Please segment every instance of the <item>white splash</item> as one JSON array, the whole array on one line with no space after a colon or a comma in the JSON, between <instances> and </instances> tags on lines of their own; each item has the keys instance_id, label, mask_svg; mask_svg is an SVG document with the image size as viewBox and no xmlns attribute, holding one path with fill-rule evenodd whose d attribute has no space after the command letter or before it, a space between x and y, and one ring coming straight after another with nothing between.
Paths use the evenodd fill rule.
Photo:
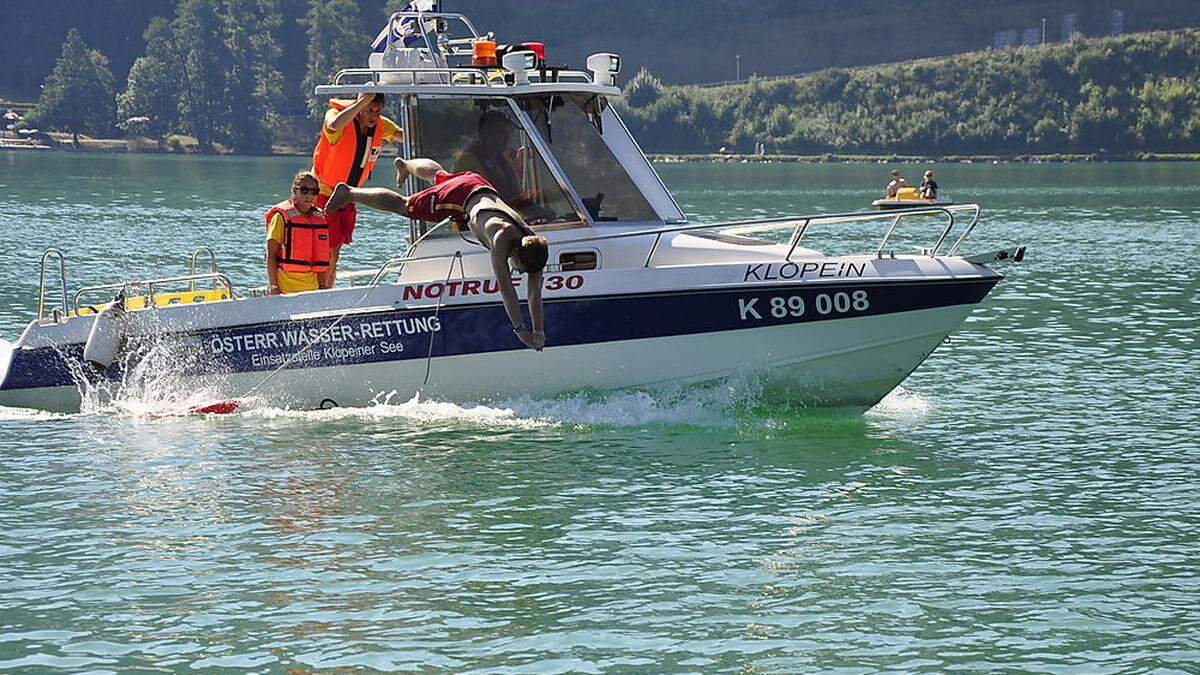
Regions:
<instances>
[{"instance_id":1,"label":"white splash","mask_svg":"<svg viewBox=\"0 0 1200 675\"><path fill-rule=\"evenodd\" d=\"M189 356L178 348L159 343L152 343L126 355L122 358L123 376L119 381L89 378L84 371L85 365L72 359L66 359L81 396L80 412L85 414L106 413L136 417L158 417L190 414L192 408L208 405L226 398L216 389L197 385L194 378L185 379L185 373L192 370Z\"/></svg>"},{"instance_id":2,"label":"white splash","mask_svg":"<svg viewBox=\"0 0 1200 675\"><path fill-rule=\"evenodd\" d=\"M67 414L34 409L0 406L0 421L8 420L38 421L43 420L64 419L72 416Z\"/></svg>"},{"instance_id":3,"label":"white splash","mask_svg":"<svg viewBox=\"0 0 1200 675\"><path fill-rule=\"evenodd\" d=\"M537 417L523 417L510 408L472 403L461 403L433 400L421 400L419 393L406 401L395 403L393 393L378 398L371 406L335 408L323 410L293 410L270 407L258 408L251 406L244 409L240 415L271 420L289 420L315 422L350 419L370 421L379 421L393 419L412 421L425 425L438 424L457 424L495 428L542 428L556 425L554 420Z\"/></svg>"},{"instance_id":4,"label":"white splash","mask_svg":"<svg viewBox=\"0 0 1200 675\"><path fill-rule=\"evenodd\" d=\"M406 401L396 402L394 393L379 397L371 406L356 408L336 408L325 410L294 410L246 405L239 414L265 419L322 422L345 419L372 420L400 419L418 422L425 425L441 424L496 428L546 428L564 425L630 426L661 425L688 425L708 427L729 427L738 425L735 414L739 407L753 401L758 391L757 384L748 388L726 383L718 385L680 387L672 389L575 392L553 397L536 397L524 396L487 403L424 399L418 394Z\"/></svg>"},{"instance_id":5,"label":"white splash","mask_svg":"<svg viewBox=\"0 0 1200 675\"><path fill-rule=\"evenodd\" d=\"M928 413L932 406L917 394L909 391L902 386L898 386L865 414L869 416L905 420L915 420L923 417Z\"/></svg>"},{"instance_id":6,"label":"white splash","mask_svg":"<svg viewBox=\"0 0 1200 675\"><path fill-rule=\"evenodd\" d=\"M710 389L691 389L670 391L625 391L590 393L580 393L548 399L526 397L505 401L501 405L520 415L528 417L539 416L567 424L619 426L664 425L689 425L711 427L733 426L731 398L723 398L721 392Z\"/></svg>"}]
</instances>

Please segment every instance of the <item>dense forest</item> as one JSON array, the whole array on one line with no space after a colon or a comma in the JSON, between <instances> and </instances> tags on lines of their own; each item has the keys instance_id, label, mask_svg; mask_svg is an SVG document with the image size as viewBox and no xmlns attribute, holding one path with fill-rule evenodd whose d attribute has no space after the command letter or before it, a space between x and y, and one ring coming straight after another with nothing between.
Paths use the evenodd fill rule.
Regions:
<instances>
[{"instance_id":1,"label":"dense forest","mask_svg":"<svg viewBox=\"0 0 1200 675\"><path fill-rule=\"evenodd\" d=\"M982 154L1024 152L1181 151L1197 149L1198 34L1185 31L1084 40L1083 35L1200 23L1200 4L1191 0L1144 0L1126 11L1108 0L990 3L973 0L924 0L880 19L875 2L848 0L836 5L779 0L739 1L694 0L685 11L663 4L613 0L565 0L536 7L507 0L448 1L446 9L467 12L480 27L496 28L501 40L544 39L552 60L580 66L588 51L629 48L636 58L625 55L626 73L639 73L628 82L626 115L648 150L670 152L751 151L762 143L768 153L857 153ZM7 21L18 37L0 44L0 56L13 67L4 69L0 97L37 90L38 103L23 125L100 136L148 137L163 145L180 132L194 138L202 152L268 153L277 142L307 143L319 104L310 91L341 67L363 65L375 28L405 0L119 0L109 3L47 2L30 6ZM666 84L717 78L718 65L751 43L756 48L739 59L743 73L821 69L804 76L776 79L753 77L736 84L706 88ZM851 69L824 66L981 48L965 55ZM1010 47L1020 28L1023 42L1047 40L1046 46ZM993 50L988 40L1008 40ZM631 70L641 60L650 70ZM1036 19L1042 32L1026 26Z\"/></svg>"},{"instance_id":2,"label":"dense forest","mask_svg":"<svg viewBox=\"0 0 1200 675\"><path fill-rule=\"evenodd\" d=\"M551 61L579 66L590 52L609 51L621 54L630 75L645 67L667 83L695 83L731 80L736 76L794 74L838 66L871 65L965 52L1030 41L1060 42L1073 33L1095 38L1120 33L1200 26L1200 1L1184 0L922 0L900 4L866 0L690 0L686 4L637 0L556 0L547 3L519 0L443 0L443 9L466 13L482 31L494 30L501 41L539 40L547 44ZM69 28L76 27L87 45L105 54L117 82L124 82L132 63L146 51L143 33L156 16L170 20L176 16L180 0L109 0L102 2L45 0L6 7L4 21L6 40L0 42L0 98L34 98L57 58ZM315 4L308 0L246 0L240 4L278 17L270 36L280 52L276 65L283 77L285 109L302 108L308 93L300 87L307 69L311 37L304 20ZM384 22L387 11L405 4L394 0L349 0L343 3L319 3L338 15L343 30L358 37L335 49L349 49L363 61L369 40Z\"/></svg>"},{"instance_id":3,"label":"dense forest","mask_svg":"<svg viewBox=\"0 0 1200 675\"><path fill-rule=\"evenodd\" d=\"M624 117L649 152L709 153L723 146L729 151L749 153L761 142L767 153L968 154L1078 153L1146 151L1179 152L1200 150L1200 31L1176 31L1134 35L921 60L887 66L825 70L798 78L764 80L713 88L666 86L644 70L625 86Z\"/></svg>"}]
</instances>

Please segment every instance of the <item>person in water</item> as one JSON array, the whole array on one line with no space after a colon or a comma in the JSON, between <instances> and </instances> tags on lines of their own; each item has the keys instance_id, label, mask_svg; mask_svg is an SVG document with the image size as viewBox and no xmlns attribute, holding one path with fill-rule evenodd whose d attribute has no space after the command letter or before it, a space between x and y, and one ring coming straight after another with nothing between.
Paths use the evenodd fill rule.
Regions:
<instances>
[{"instance_id":1,"label":"person in water","mask_svg":"<svg viewBox=\"0 0 1200 675\"><path fill-rule=\"evenodd\" d=\"M505 310L512 324L513 331L520 341L530 348L541 351L546 343L542 298L543 272L548 256L548 242L536 234L516 211L501 199L495 187L482 176L473 172L447 173L435 160L422 158L407 160L398 157L395 161L398 187L411 175L433 183L431 187L406 197L390 189L352 187L344 183L337 185L329 199L329 208L337 208L346 203L360 204L418 220L437 222L450 217L458 230L469 229L490 253L490 258ZM510 263L513 269L528 276L528 299L532 330L526 327L509 268Z\"/></svg>"},{"instance_id":2,"label":"person in water","mask_svg":"<svg viewBox=\"0 0 1200 675\"><path fill-rule=\"evenodd\" d=\"M341 246L351 244L357 213L352 203L340 209L327 209L327 201L334 185L345 182L355 187L363 185L369 177L381 153L382 144L388 142L401 143L403 135L397 124L382 114L385 102L384 94L365 93L354 100L329 99L329 108L325 113L320 134L312 155L313 169L320 183L321 193L317 199L317 206L325 210L330 230L330 264L322 282L324 287L333 287Z\"/></svg>"},{"instance_id":3,"label":"person in water","mask_svg":"<svg viewBox=\"0 0 1200 675\"><path fill-rule=\"evenodd\" d=\"M266 252L266 265L269 295L310 291L329 287L324 284L326 270L330 267L330 232L324 213L315 204L320 191L318 177L312 171L300 171L293 177L291 198L273 206L266 214L267 233Z\"/></svg>"},{"instance_id":4,"label":"person in water","mask_svg":"<svg viewBox=\"0 0 1200 675\"><path fill-rule=\"evenodd\" d=\"M891 176L892 180L886 185L886 198L896 198L900 188L907 187L908 185L906 181L902 176L900 171L893 169L891 172Z\"/></svg>"},{"instance_id":5,"label":"person in water","mask_svg":"<svg viewBox=\"0 0 1200 675\"><path fill-rule=\"evenodd\" d=\"M938 185L934 178L933 170L927 170L924 174L924 179L918 188L918 194L922 199L937 200Z\"/></svg>"}]
</instances>

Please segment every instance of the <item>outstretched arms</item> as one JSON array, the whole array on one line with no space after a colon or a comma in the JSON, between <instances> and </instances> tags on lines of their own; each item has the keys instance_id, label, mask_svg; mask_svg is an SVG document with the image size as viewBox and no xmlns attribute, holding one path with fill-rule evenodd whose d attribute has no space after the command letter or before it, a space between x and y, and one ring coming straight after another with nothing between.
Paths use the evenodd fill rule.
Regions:
<instances>
[{"instance_id":1,"label":"outstretched arms","mask_svg":"<svg viewBox=\"0 0 1200 675\"><path fill-rule=\"evenodd\" d=\"M544 347L546 340L545 335L542 297L543 279L543 273L539 271L528 274L528 296L529 308L532 324L531 346L540 352Z\"/></svg>"},{"instance_id":2,"label":"outstretched arms","mask_svg":"<svg viewBox=\"0 0 1200 675\"><path fill-rule=\"evenodd\" d=\"M507 255L493 247L490 257L493 269L499 288L503 305L515 333L522 343L529 347L540 351L540 347L536 345L532 334L526 326L521 311L518 297L510 276ZM539 291L539 307L540 305L540 289Z\"/></svg>"},{"instance_id":3,"label":"outstretched arms","mask_svg":"<svg viewBox=\"0 0 1200 675\"><path fill-rule=\"evenodd\" d=\"M545 337L543 328L542 289L542 276L540 272L529 275L529 285L528 294L530 313L533 325L532 331L527 328L521 313L519 299L511 278L507 256L493 249L491 255L493 271L496 277L505 311L519 340L528 347L541 352L545 345Z\"/></svg>"}]
</instances>

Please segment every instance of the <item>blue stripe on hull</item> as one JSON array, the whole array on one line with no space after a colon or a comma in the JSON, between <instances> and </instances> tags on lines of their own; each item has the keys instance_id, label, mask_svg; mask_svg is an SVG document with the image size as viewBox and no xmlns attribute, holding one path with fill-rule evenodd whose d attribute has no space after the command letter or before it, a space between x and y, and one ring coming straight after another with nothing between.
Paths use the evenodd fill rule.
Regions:
<instances>
[{"instance_id":1,"label":"blue stripe on hull","mask_svg":"<svg viewBox=\"0 0 1200 675\"><path fill-rule=\"evenodd\" d=\"M967 281L855 284L840 286L787 286L553 300L545 304L549 346L576 345L722 331L895 313L980 302L997 282L999 277ZM322 332L337 321L335 317L239 326L160 336L156 340L178 354L187 373L197 375L274 370L300 351L288 368L308 368L425 358L433 338L433 357L505 351L524 348L513 334L502 305L444 306L435 318L433 310L403 310L348 316L322 336ZM74 381L67 361L80 362L83 345L68 345L61 348L16 349L1 390L70 385ZM115 364L108 375L120 376Z\"/></svg>"}]
</instances>

